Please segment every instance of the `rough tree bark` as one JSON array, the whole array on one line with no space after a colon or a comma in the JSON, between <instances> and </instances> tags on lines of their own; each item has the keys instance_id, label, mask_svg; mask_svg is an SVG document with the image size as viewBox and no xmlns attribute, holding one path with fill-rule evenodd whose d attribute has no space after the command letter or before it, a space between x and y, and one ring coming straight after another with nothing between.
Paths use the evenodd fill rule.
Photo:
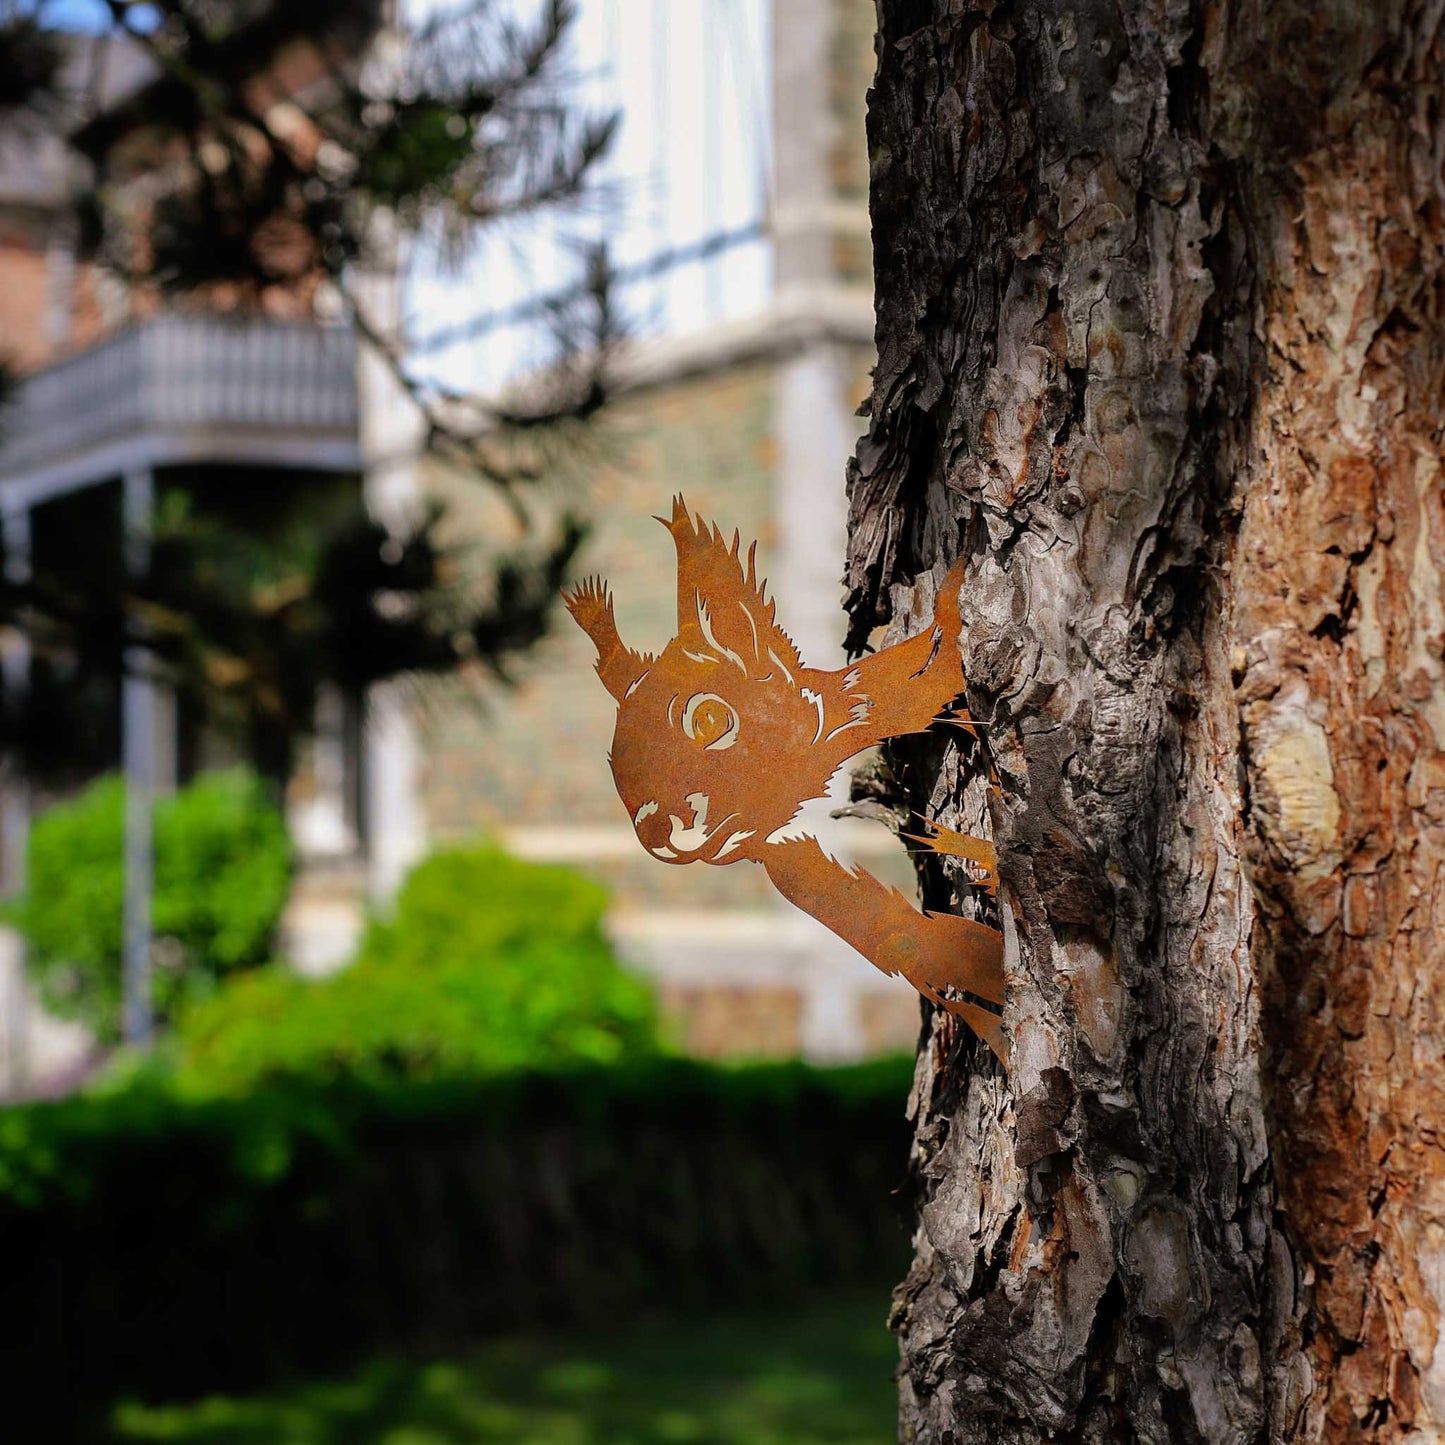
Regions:
<instances>
[{"instance_id":1,"label":"rough tree bark","mask_svg":"<svg viewBox=\"0 0 1445 1445\"><path fill-rule=\"evenodd\" d=\"M901 1348L902 1439L923 1442L1374 1442L1445 1439L1445 1083L1441 964L1445 964L1445 484L1441 455L1445 418L1445 0L880 0L877 78L869 115L879 352L868 430L850 471L850 608L856 637L927 614L946 562L968 555L962 642L969 700L988 741L970 756L932 744L891 758L898 796L948 823L992 835L999 847L1012 979L1008 1073L940 1014L927 1019L915 1090L916 1264L894 1299ZM978 907L962 880L926 877L928 902Z\"/></svg>"}]
</instances>

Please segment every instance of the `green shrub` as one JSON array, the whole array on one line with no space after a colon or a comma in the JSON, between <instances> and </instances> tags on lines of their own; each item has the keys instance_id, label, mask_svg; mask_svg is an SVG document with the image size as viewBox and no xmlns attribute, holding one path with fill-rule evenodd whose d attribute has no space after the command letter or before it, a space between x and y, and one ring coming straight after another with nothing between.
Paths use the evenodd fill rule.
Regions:
<instances>
[{"instance_id":1,"label":"green shrub","mask_svg":"<svg viewBox=\"0 0 1445 1445\"><path fill-rule=\"evenodd\" d=\"M209 994L222 977L266 960L288 891L292 858L283 818L259 777L243 770L205 774L172 797L158 800L155 809L155 885L151 909L157 945L153 1006L163 1021L184 1001ZM85 1022L105 1042L119 1037L121 1008L124 784L118 776L100 779L74 799L49 808L32 826L27 855L27 893L8 915L28 940L27 966L48 1008L60 1015Z\"/></svg>"},{"instance_id":2,"label":"green shrub","mask_svg":"<svg viewBox=\"0 0 1445 1445\"><path fill-rule=\"evenodd\" d=\"M240 1094L272 1079L345 1076L420 1078L466 1077L576 1063L608 1064L655 1051L657 1040L652 992L618 965L600 930L606 895L599 887L567 869L529 864L487 846L437 855L420 865L403 885L392 918L372 921L353 965L324 980L305 979L278 965L229 981L212 997L185 1011L177 1035L180 1083L201 1093Z\"/></svg>"}]
</instances>

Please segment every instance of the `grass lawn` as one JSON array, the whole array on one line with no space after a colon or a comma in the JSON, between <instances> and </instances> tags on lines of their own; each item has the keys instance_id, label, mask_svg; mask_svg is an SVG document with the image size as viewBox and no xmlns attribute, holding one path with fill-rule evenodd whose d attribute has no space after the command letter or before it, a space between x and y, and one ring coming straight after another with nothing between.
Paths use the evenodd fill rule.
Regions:
<instances>
[{"instance_id":1,"label":"grass lawn","mask_svg":"<svg viewBox=\"0 0 1445 1445\"><path fill-rule=\"evenodd\" d=\"M187 1445L663 1445L887 1445L895 1438L894 1344L885 1327L886 1292L825 1302L793 1313L707 1317L583 1335L514 1338L491 1343L461 1357L423 1365L377 1362L344 1379L300 1385L262 1396L212 1399L182 1406L119 1405L114 1413L112 1440L121 1442L183 1442Z\"/></svg>"}]
</instances>

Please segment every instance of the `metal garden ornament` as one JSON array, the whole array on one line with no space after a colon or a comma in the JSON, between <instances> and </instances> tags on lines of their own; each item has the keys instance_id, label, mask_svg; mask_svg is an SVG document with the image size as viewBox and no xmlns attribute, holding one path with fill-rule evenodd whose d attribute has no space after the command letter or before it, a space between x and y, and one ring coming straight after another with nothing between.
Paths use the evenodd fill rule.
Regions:
<instances>
[{"instance_id":1,"label":"metal garden ornament","mask_svg":"<svg viewBox=\"0 0 1445 1445\"><path fill-rule=\"evenodd\" d=\"M934 624L917 635L834 672L810 669L780 625L755 571L755 543L743 564L736 532L730 547L717 529L691 517L680 496L666 525L678 550L678 632L656 658L630 649L618 634L610 592L602 579L587 579L565 598L568 609L596 646L598 675L619 706L610 761L616 785L643 848L667 864L759 862L779 891L890 975L901 975L920 993L964 1021L1002 1057L999 1007L1003 1000L1002 936L996 929L954 915L921 911L896 890L829 857L813 837L782 836L805 801L822 796L841 763L879 742L944 723L970 729L968 714L954 707L964 685L959 649L961 564L951 570L939 591ZM996 892L996 857L989 843L930 824L928 836L909 839L922 848L970 861Z\"/></svg>"}]
</instances>

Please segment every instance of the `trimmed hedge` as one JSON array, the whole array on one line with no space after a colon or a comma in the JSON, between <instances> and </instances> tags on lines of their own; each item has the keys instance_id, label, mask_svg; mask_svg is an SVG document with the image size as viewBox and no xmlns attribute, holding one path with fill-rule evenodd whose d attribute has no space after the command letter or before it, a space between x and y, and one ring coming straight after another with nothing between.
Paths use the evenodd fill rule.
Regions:
<instances>
[{"instance_id":1,"label":"trimmed hedge","mask_svg":"<svg viewBox=\"0 0 1445 1445\"><path fill-rule=\"evenodd\" d=\"M7 1353L9 1415L18 1389L53 1427L58 1402L94 1409L121 1393L155 1399L253 1387L298 1372L336 1368L374 1353L424 1354L513 1327L617 1320L652 1309L790 1300L815 1287L896 1277L906 1263L907 1233L892 1195L904 1173L908 1134L903 1105L911 1073L906 1059L827 1071L789 1065L721 1069L670 1058L622 1067L429 1086L286 1085L243 1098L185 1102L163 1081L139 1079L110 1096L15 1108L0 1115L0 1298L8 1317L27 1325L19 1348Z\"/></svg>"}]
</instances>

